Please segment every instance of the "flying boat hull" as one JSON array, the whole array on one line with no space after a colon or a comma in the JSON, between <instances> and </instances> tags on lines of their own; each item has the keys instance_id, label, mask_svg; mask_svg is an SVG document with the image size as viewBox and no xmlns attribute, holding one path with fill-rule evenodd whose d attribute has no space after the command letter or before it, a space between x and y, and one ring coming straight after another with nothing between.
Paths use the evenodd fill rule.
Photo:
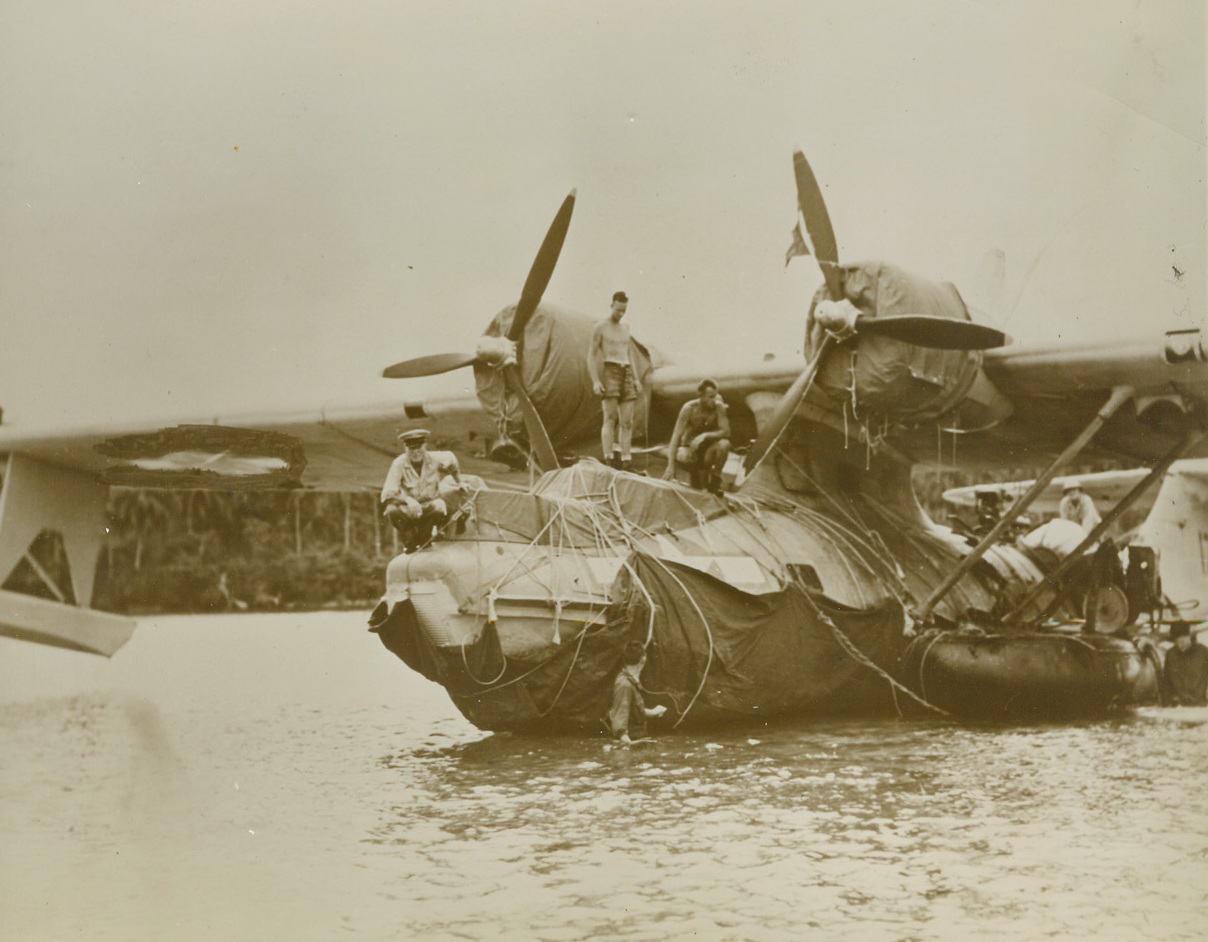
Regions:
<instances>
[{"instance_id":1,"label":"flying boat hull","mask_svg":"<svg viewBox=\"0 0 1208 942\"><path fill-rule=\"evenodd\" d=\"M667 704L678 723L690 728L791 716L857 715L892 711L893 691L888 681L903 649L903 611L892 603L859 612L791 587L768 597L750 596L682 563L637 555L619 579L621 601L595 611L563 609L557 627L559 640L550 640L552 618L529 607L497 605L496 618L483 623L478 633L459 644L449 636L458 630L456 619L436 619L423 600L403 599L389 609L381 605L372 627L386 647L413 669L445 687L458 710L477 727L495 731L601 733L622 651L629 640L646 635L646 624L652 620L650 653L643 680L649 702ZM647 593L684 603L673 610L633 610L635 597ZM694 607L728 611L735 617L725 621L698 617Z\"/></svg>"},{"instance_id":2,"label":"flying boat hull","mask_svg":"<svg viewBox=\"0 0 1208 942\"><path fill-rule=\"evenodd\" d=\"M626 643L639 641L649 653L642 679L649 703L668 706L667 722L685 728L786 717L887 714L928 697L904 682L902 665L910 637L905 605L960 556L958 542L945 542L924 529L904 530L899 524L878 534L859 525L860 497L844 513L845 526L809 507L725 499L586 462L546 475L530 494L481 491L470 502L466 531L394 560L387 571L387 594L371 617L371 631L411 668L445 687L457 708L480 729L534 732L600 732ZM949 611L988 606L1007 575L987 569L962 580Z\"/></svg>"}]
</instances>

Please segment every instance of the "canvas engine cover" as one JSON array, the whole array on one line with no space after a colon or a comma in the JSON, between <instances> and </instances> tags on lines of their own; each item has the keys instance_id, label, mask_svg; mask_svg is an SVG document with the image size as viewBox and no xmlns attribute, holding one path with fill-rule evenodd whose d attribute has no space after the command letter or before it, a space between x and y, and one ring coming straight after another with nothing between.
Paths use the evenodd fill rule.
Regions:
<instances>
[{"instance_id":1,"label":"canvas engine cover","mask_svg":"<svg viewBox=\"0 0 1208 942\"><path fill-rule=\"evenodd\" d=\"M555 450L581 442L598 440L602 416L600 400L594 393L587 363L587 355L596 320L581 314L547 305L540 305L525 326L521 372L525 388L541 416ZM498 420L504 421L510 438L527 441L521 410L517 398L506 390L501 371L489 365L475 364L476 393L484 408ZM652 367L651 356L641 344L632 341L642 390L634 417L634 441L644 441L649 391L648 377ZM505 337L516 309L513 305L498 312L485 332L488 337Z\"/></svg>"},{"instance_id":2,"label":"canvas engine cover","mask_svg":"<svg viewBox=\"0 0 1208 942\"><path fill-rule=\"evenodd\" d=\"M978 351L928 349L885 337L866 336L838 347L819 371L817 385L859 421L913 425L945 414L959 405L980 372L982 357ZM869 318L909 314L923 314L968 321L967 307L953 284L927 280L885 262L865 262L844 266L844 296ZM826 299L825 286L814 297L807 320L806 341L807 356L812 357L823 339L823 332L814 315L818 303Z\"/></svg>"}]
</instances>

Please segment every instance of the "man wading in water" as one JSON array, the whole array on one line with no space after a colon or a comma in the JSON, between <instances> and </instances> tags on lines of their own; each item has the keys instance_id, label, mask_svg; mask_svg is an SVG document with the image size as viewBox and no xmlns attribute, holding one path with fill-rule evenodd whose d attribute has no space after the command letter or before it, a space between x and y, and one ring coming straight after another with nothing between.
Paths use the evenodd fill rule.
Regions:
<instances>
[{"instance_id":1,"label":"man wading in water","mask_svg":"<svg viewBox=\"0 0 1208 942\"><path fill-rule=\"evenodd\" d=\"M1173 705L1194 706L1208 705L1208 649L1199 643L1188 622L1180 621L1172 625L1170 635L1173 645L1166 653L1163 674L1163 680L1169 702Z\"/></svg>"},{"instance_id":2,"label":"man wading in water","mask_svg":"<svg viewBox=\"0 0 1208 942\"><path fill-rule=\"evenodd\" d=\"M609 715L609 723L611 734L623 744L629 744L633 741L630 734L640 738L645 734L645 719L660 717L666 713L666 706L659 705L649 708L645 706L640 680L640 675L646 660L645 648L640 644L633 642L627 644L623 654L622 666L614 681L613 694Z\"/></svg>"}]
</instances>

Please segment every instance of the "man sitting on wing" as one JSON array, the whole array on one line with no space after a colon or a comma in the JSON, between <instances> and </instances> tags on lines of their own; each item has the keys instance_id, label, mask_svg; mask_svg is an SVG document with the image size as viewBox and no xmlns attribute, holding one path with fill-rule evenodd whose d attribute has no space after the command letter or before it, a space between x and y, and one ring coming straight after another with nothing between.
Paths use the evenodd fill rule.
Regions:
<instances>
[{"instance_id":1,"label":"man sitting on wing","mask_svg":"<svg viewBox=\"0 0 1208 942\"><path fill-rule=\"evenodd\" d=\"M678 466L689 468L691 486L704 489L716 494L721 494L721 473L730 451L730 428L726 406L719 394L717 383L711 379L705 379L698 386L698 398L687 401L681 409L669 443L667 467L663 478L674 481Z\"/></svg>"},{"instance_id":2,"label":"man sitting on wing","mask_svg":"<svg viewBox=\"0 0 1208 942\"><path fill-rule=\"evenodd\" d=\"M434 529L442 526L463 503L465 486L461 480L458 461L453 452L429 451L424 447L430 433L424 429L412 429L397 436L405 448L405 452L393 461L381 493L384 515L401 535L407 552L413 552L430 539Z\"/></svg>"}]
</instances>

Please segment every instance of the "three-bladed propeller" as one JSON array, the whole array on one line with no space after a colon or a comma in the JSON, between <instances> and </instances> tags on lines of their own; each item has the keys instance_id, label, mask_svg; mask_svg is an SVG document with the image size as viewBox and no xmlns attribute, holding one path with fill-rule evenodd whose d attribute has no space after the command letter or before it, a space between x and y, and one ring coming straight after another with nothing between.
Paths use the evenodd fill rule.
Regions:
<instances>
[{"instance_id":1,"label":"three-bladed propeller","mask_svg":"<svg viewBox=\"0 0 1208 942\"><path fill-rule=\"evenodd\" d=\"M851 336L881 336L922 347L957 350L985 350L1005 345L1008 337L1000 331L974 322L923 314L891 315L873 318L855 312L853 307L845 313L836 305L832 305L830 318L817 311L826 333L814 356L778 403L745 456L744 469L749 474L781 435L809 390L823 361L837 343ZM843 300L843 271L839 264L837 246L833 228L817 179L802 152L797 150L793 156L799 208L825 281L829 300L834 303Z\"/></svg>"},{"instance_id":2,"label":"three-bladed propeller","mask_svg":"<svg viewBox=\"0 0 1208 942\"><path fill-rule=\"evenodd\" d=\"M520 405L533 456L542 469L549 470L558 467L557 457L544 424L524 385L520 368L523 358L523 342L527 325L539 305L555 268L568 231L577 191L572 190L564 200L549 228L529 271L506 336L507 343L489 343L485 338L475 354L452 353L428 355L400 362L387 367L382 374L385 378L411 378L434 375L477 364L490 364L501 369L507 390L515 395Z\"/></svg>"},{"instance_id":3,"label":"three-bladed propeller","mask_svg":"<svg viewBox=\"0 0 1208 942\"><path fill-rule=\"evenodd\" d=\"M382 374L385 378L410 378L434 375L477 364L493 365L502 371L506 389L515 395L521 408L532 453L539 466L548 470L558 466L557 457L541 417L524 386L521 370L525 329L540 303L555 268L569 228L577 191L569 192L551 224L530 269L505 338L483 338L475 354L456 353L434 354L406 360L387 367ZM853 335L883 336L914 345L939 349L980 350L1003 346L1008 340L1001 331L968 321L921 314L892 315L873 318L849 312L841 316L832 309L830 319L818 316L827 332L814 357L783 396L746 456L745 469L750 473L782 433L808 391L824 359L837 343ZM793 157L799 209L825 281L830 302L844 300L843 270L839 264L836 238L823 195L810 165L800 150Z\"/></svg>"}]
</instances>

